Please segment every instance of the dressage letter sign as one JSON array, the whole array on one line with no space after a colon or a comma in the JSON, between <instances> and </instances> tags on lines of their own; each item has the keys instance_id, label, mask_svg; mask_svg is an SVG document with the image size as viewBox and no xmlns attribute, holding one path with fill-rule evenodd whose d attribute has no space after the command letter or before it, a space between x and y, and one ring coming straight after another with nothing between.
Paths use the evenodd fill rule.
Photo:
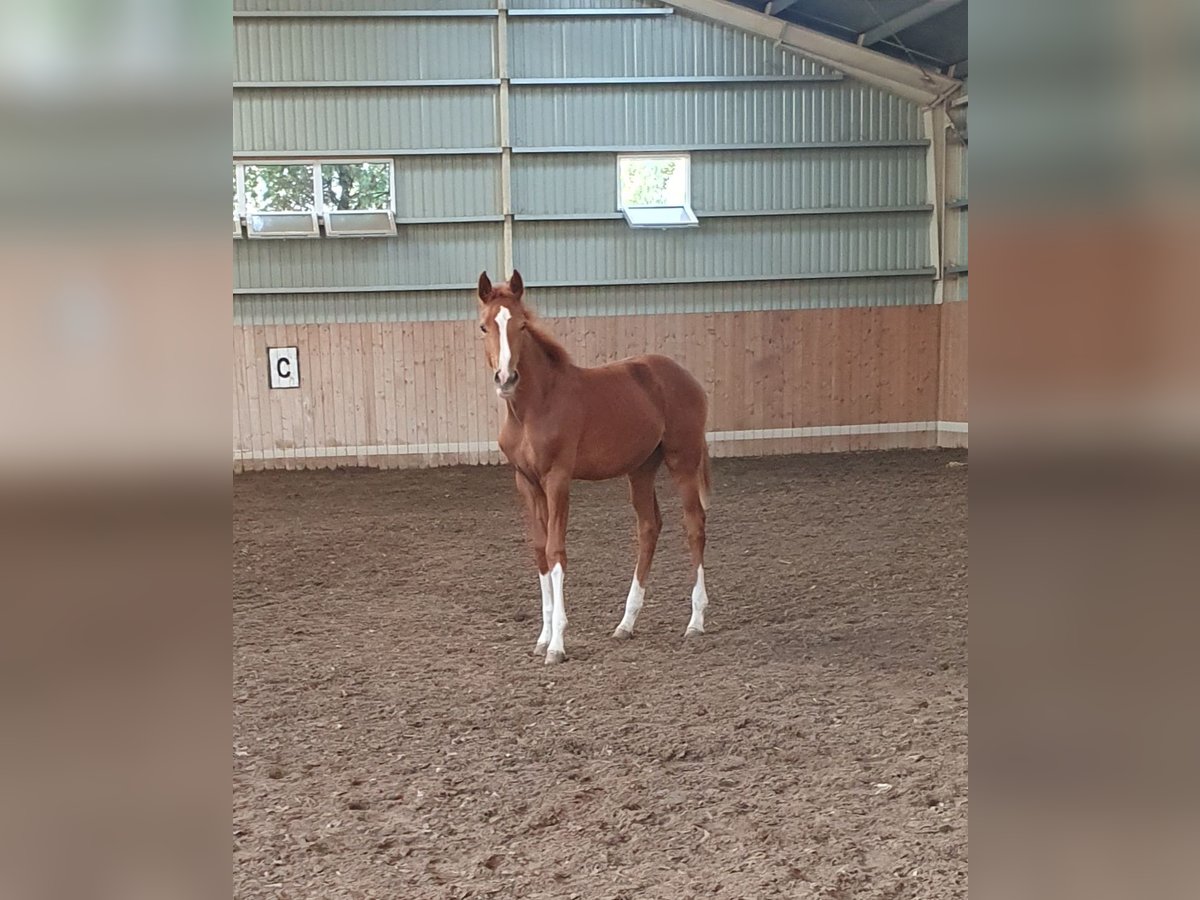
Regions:
<instances>
[{"instance_id":1,"label":"dressage letter sign","mask_svg":"<svg viewBox=\"0 0 1200 900\"><path fill-rule=\"evenodd\" d=\"M269 388L274 389L299 387L298 347L283 347L281 348L268 348L269 378Z\"/></svg>"}]
</instances>

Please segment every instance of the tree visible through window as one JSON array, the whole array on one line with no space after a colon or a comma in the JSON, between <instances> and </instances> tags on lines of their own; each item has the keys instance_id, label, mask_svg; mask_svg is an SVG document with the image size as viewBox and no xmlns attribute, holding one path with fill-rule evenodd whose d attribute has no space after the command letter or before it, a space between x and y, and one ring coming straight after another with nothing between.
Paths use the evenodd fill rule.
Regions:
<instances>
[{"instance_id":1,"label":"tree visible through window","mask_svg":"<svg viewBox=\"0 0 1200 900\"><path fill-rule=\"evenodd\" d=\"M307 212L315 209L313 190L313 166L309 164L246 164L245 169L245 183L246 207L248 212Z\"/></svg>"},{"instance_id":2,"label":"tree visible through window","mask_svg":"<svg viewBox=\"0 0 1200 900\"><path fill-rule=\"evenodd\" d=\"M685 168L677 158L623 158L621 166L621 190L623 206L680 206L686 202L686 184L683 177Z\"/></svg>"},{"instance_id":3,"label":"tree visible through window","mask_svg":"<svg viewBox=\"0 0 1200 900\"><path fill-rule=\"evenodd\" d=\"M387 210L391 208L390 168L387 163L342 163L322 165L322 176L325 208L342 211L355 210Z\"/></svg>"}]
</instances>

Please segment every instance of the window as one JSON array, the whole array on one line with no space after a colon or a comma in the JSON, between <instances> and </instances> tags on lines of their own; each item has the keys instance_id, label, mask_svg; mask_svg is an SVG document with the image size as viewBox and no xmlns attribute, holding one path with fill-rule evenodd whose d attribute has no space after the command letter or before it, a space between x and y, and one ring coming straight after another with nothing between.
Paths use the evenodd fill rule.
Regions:
<instances>
[{"instance_id":1,"label":"window","mask_svg":"<svg viewBox=\"0 0 1200 900\"><path fill-rule=\"evenodd\" d=\"M233 192L232 208L233 230L233 237L237 239L242 237L241 218L242 218L241 199L241 192L239 189L239 176L241 172L238 166L234 165L233 170L232 186Z\"/></svg>"},{"instance_id":2,"label":"window","mask_svg":"<svg viewBox=\"0 0 1200 900\"><path fill-rule=\"evenodd\" d=\"M241 236L239 216L245 215L246 236L252 238L320 237L322 221L325 235L330 237L384 235L395 234L392 163L388 161L305 161L236 163L234 177L234 200L235 236Z\"/></svg>"},{"instance_id":3,"label":"window","mask_svg":"<svg viewBox=\"0 0 1200 900\"><path fill-rule=\"evenodd\" d=\"M395 233L394 207L392 191L391 164L384 162L339 162L321 164L321 171L325 226L327 235L334 236Z\"/></svg>"},{"instance_id":4,"label":"window","mask_svg":"<svg viewBox=\"0 0 1200 900\"><path fill-rule=\"evenodd\" d=\"M257 238L280 237L319 237L317 212L314 201L314 165L307 163L291 164L246 164L242 166L244 177L243 198L245 206L248 236Z\"/></svg>"},{"instance_id":5,"label":"window","mask_svg":"<svg viewBox=\"0 0 1200 900\"><path fill-rule=\"evenodd\" d=\"M697 226L698 222L690 204L690 159L686 154L622 155L618 157L618 182L620 209L630 227L651 227L660 228Z\"/></svg>"}]
</instances>

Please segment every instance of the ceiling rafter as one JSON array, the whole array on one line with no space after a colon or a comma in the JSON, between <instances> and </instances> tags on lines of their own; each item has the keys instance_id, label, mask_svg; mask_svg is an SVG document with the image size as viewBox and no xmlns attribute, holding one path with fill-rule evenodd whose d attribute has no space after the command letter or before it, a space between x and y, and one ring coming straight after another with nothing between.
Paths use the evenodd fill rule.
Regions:
<instances>
[{"instance_id":1,"label":"ceiling rafter","mask_svg":"<svg viewBox=\"0 0 1200 900\"><path fill-rule=\"evenodd\" d=\"M799 0L769 0L764 11L765 15L776 15L783 10L788 8L795 4Z\"/></svg>"},{"instance_id":2,"label":"ceiling rafter","mask_svg":"<svg viewBox=\"0 0 1200 900\"><path fill-rule=\"evenodd\" d=\"M940 73L775 17L723 0L669 0L671 6L678 10L762 36L860 80L923 105L931 105L954 95L962 88L962 82Z\"/></svg>"},{"instance_id":3,"label":"ceiling rafter","mask_svg":"<svg viewBox=\"0 0 1200 900\"><path fill-rule=\"evenodd\" d=\"M904 29L924 21L962 2L962 0L928 0L924 3L904 13L898 15L861 34L859 38L859 44L868 47L896 34Z\"/></svg>"}]
</instances>

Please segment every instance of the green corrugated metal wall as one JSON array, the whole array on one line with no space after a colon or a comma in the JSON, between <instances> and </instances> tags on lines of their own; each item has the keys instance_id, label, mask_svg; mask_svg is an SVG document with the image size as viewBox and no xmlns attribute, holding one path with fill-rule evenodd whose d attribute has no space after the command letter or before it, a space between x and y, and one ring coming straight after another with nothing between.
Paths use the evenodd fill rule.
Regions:
<instances>
[{"instance_id":1,"label":"green corrugated metal wall","mask_svg":"<svg viewBox=\"0 0 1200 900\"><path fill-rule=\"evenodd\" d=\"M353 7L372 16L346 15L335 0L288 0L289 16L275 0L240 0L235 5L234 157L238 159L309 155L386 155L395 159L399 234L385 238L235 241L235 315L240 323L461 318L473 314L463 297L482 268L500 274L505 258L505 213L513 214L511 259L533 286L542 311L574 315L915 304L932 300L925 138L916 106L728 27L688 19L660 5L622 0L518 0L505 12L484 0L360 0ZM677 231L632 231L616 215L616 151L642 148L691 150L693 199L701 228ZM503 208L502 98L507 94L511 158L511 209ZM537 10L606 9L613 15L537 15ZM508 72L502 71L499 34L507 33ZM623 83L567 82L619 78Z\"/></svg>"}]
</instances>

